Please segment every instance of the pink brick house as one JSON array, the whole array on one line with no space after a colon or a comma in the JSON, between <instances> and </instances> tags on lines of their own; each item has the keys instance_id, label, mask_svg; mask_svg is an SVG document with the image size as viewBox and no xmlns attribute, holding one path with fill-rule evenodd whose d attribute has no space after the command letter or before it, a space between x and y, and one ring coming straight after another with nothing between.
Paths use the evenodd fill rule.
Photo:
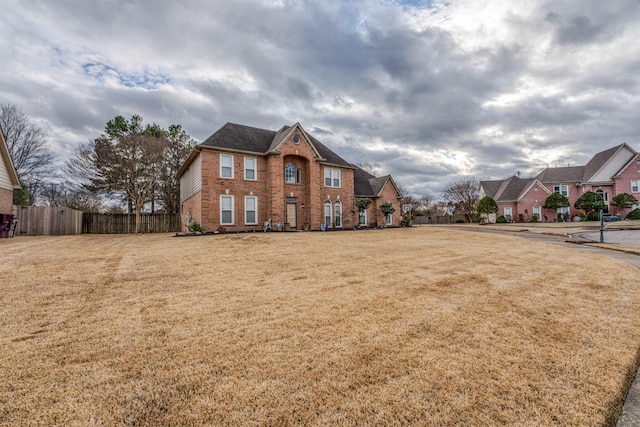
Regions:
<instances>
[{"instance_id":1,"label":"pink brick house","mask_svg":"<svg viewBox=\"0 0 640 427\"><path fill-rule=\"evenodd\" d=\"M14 189L19 189L21 188L17 174L12 160L10 156L8 148L2 129L0 127L0 214L11 214L12 210L13 194Z\"/></svg>"},{"instance_id":2,"label":"pink brick house","mask_svg":"<svg viewBox=\"0 0 640 427\"><path fill-rule=\"evenodd\" d=\"M398 226L400 222L400 194L391 176L375 177L343 159L303 129L299 123L274 131L227 123L193 150L179 171L183 228L192 221L200 223L207 232L223 228L228 231L242 231L261 230L264 222L270 221L273 225L280 224L284 229L299 230L319 230L325 223L328 229L354 228L360 226ZM361 198L369 198L373 201L364 215L360 216L355 203ZM380 204L391 202L396 211L386 219L380 209Z\"/></svg>"},{"instance_id":3,"label":"pink brick house","mask_svg":"<svg viewBox=\"0 0 640 427\"><path fill-rule=\"evenodd\" d=\"M573 216L578 213L573 206L576 201L584 192L592 191L602 195L608 207L607 212L613 215L623 215L619 208L610 205L611 200L618 194L630 193L640 200L640 154L626 144L622 144L596 154L586 165L581 166L546 168L534 178L521 179L515 175L504 180L480 181L481 197L488 195L498 202L499 214L516 221L521 220L528 221L535 217L540 221L554 220L559 212ZM568 196L570 206L557 212L542 207L546 199L553 191Z\"/></svg>"}]
</instances>

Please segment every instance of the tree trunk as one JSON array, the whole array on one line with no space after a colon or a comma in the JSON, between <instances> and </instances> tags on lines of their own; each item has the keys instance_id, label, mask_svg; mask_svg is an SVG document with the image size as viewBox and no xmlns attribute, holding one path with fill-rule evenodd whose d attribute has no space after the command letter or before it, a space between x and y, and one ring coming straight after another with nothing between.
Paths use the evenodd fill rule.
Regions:
<instances>
[{"instance_id":1,"label":"tree trunk","mask_svg":"<svg viewBox=\"0 0 640 427\"><path fill-rule=\"evenodd\" d=\"M135 209L135 216L136 214L135 221L136 225L135 230L136 228L136 234L140 234L141 226L141 215L142 205L137 203Z\"/></svg>"}]
</instances>

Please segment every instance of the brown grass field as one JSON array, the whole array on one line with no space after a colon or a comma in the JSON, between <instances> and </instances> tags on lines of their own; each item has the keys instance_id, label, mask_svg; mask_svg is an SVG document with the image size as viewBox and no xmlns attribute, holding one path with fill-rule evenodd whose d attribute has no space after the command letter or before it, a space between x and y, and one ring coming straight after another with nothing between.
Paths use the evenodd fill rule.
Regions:
<instances>
[{"instance_id":1,"label":"brown grass field","mask_svg":"<svg viewBox=\"0 0 640 427\"><path fill-rule=\"evenodd\" d=\"M637 269L612 259L511 237L426 227L406 229L312 233L259 233L177 238L166 235L27 237L0 240L0 426L29 425L90 426L221 425L263 426L282 425L348 426L389 425L562 425L587 426L614 425L638 362L640 342L640 276Z\"/></svg>"}]
</instances>

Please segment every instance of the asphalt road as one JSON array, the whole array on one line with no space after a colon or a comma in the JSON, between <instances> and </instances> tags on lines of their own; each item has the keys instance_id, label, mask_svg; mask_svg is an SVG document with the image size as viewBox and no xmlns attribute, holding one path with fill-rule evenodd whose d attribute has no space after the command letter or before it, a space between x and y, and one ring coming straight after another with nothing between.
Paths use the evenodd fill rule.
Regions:
<instances>
[{"instance_id":1,"label":"asphalt road","mask_svg":"<svg viewBox=\"0 0 640 427\"><path fill-rule=\"evenodd\" d=\"M580 243L595 242L599 242L599 232L593 233L576 232L576 234L570 234L566 236L541 232L521 231L510 231L494 230L483 228L453 227L460 230L513 236L552 244L586 252L594 253L606 256L626 262L640 269L640 255L633 254L615 250L590 246ZM636 246L640 246L640 230L612 231L605 231L604 238L605 243L616 243Z\"/></svg>"}]
</instances>

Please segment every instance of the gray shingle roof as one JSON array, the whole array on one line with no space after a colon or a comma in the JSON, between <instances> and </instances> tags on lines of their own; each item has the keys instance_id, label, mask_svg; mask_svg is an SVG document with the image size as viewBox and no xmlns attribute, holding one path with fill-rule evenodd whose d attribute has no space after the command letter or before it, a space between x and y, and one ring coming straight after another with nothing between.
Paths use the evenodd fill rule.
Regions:
<instances>
[{"instance_id":1,"label":"gray shingle roof","mask_svg":"<svg viewBox=\"0 0 640 427\"><path fill-rule=\"evenodd\" d=\"M574 183L581 182L585 174L585 166L572 166L568 167L557 167L544 169L537 177L538 180L543 183L561 183L559 182Z\"/></svg>"},{"instance_id":2,"label":"gray shingle roof","mask_svg":"<svg viewBox=\"0 0 640 427\"><path fill-rule=\"evenodd\" d=\"M225 125L200 144L206 146L265 154L276 149L289 132L293 126L285 126L277 131L273 131L242 125L231 123L226 123ZM340 166L352 167L350 164L319 141L314 137L305 131L306 134L320 156L328 163Z\"/></svg>"},{"instance_id":3,"label":"gray shingle roof","mask_svg":"<svg viewBox=\"0 0 640 427\"><path fill-rule=\"evenodd\" d=\"M521 179L516 176L512 176L504 180L490 181L482 181L480 182L487 196L491 197L498 202L516 201L521 197L523 192L536 178Z\"/></svg>"},{"instance_id":4,"label":"gray shingle roof","mask_svg":"<svg viewBox=\"0 0 640 427\"><path fill-rule=\"evenodd\" d=\"M360 168L356 168L354 171L354 192L356 195L367 196L371 196L375 195L375 194L371 186L370 179L371 179L376 177L372 175Z\"/></svg>"},{"instance_id":5,"label":"gray shingle roof","mask_svg":"<svg viewBox=\"0 0 640 427\"><path fill-rule=\"evenodd\" d=\"M488 181L480 181L480 183L486 195L494 199L495 201L496 197L496 195L501 185L504 180L492 180Z\"/></svg>"},{"instance_id":6,"label":"gray shingle roof","mask_svg":"<svg viewBox=\"0 0 640 427\"><path fill-rule=\"evenodd\" d=\"M276 133L276 132L258 128L230 123L226 123L225 125L204 141L200 145L227 149L263 153L267 153Z\"/></svg>"}]
</instances>

